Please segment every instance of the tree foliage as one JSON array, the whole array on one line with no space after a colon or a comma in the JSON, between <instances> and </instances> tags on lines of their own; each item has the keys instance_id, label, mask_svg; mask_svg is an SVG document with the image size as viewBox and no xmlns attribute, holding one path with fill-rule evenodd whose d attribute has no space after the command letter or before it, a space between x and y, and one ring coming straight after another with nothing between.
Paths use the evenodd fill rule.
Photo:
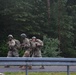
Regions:
<instances>
[{"instance_id":1,"label":"tree foliage","mask_svg":"<svg viewBox=\"0 0 76 75\"><path fill-rule=\"evenodd\" d=\"M60 52L58 48L59 42L59 40L57 39L49 38L48 39L45 35L43 39L44 45L42 49L43 53L43 56L52 57L59 57Z\"/></svg>"},{"instance_id":2,"label":"tree foliage","mask_svg":"<svg viewBox=\"0 0 76 75\"><path fill-rule=\"evenodd\" d=\"M47 0L0 0L0 34L1 32L0 37L0 42L2 42L7 39L7 35L9 34L13 34L16 38L20 39L19 37L22 32L26 33L29 37L29 38L34 35L38 37L39 38L43 39L43 36L46 35L49 37L53 38L54 39L58 38L58 39L60 42L59 46L61 53L62 51L61 56L68 57L76 57L75 55L76 49L76 42L75 44L76 38L76 0L50 0L49 12L50 18L48 18L48 7ZM1 47L3 47L2 44Z\"/></svg>"}]
</instances>

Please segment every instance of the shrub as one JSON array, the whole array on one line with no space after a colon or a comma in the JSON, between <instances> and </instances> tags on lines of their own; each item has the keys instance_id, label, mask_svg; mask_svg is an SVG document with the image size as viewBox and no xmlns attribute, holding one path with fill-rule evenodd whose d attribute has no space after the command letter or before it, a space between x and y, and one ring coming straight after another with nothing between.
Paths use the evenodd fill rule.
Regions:
<instances>
[{"instance_id":1,"label":"shrub","mask_svg":"<svg viewBox=\"0 0 76 75\"><path fill-rule=\"evenodd\" d=\"M6 43L7 42L2 42L0 45L0 57L6 57L7 55L8 49Z\"/></svg>"},{"instance_id":2,"label":"shrub","mask_svg":"<svg viewBox=\"0 0 76 75\"><path fill-rule=\"evenodd\" d=\"M45 35L43 38L44 45L42 49L42 52L43 56L50 57L55 57L59 56L60 51L59 51L58 47L59 43L59 41L56 37L56 39L51 38L47 38Z\"/></svg>"}]
</instances>

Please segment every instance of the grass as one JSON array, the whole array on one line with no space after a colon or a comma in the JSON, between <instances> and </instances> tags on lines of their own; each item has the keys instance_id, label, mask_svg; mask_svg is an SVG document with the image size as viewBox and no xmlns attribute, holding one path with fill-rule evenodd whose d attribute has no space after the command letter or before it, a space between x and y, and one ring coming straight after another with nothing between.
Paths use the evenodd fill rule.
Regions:
<instances>
[{"instance_id":1,"label":"grass","mask_svg":"<svg viewBox=\"0 0 76 75\"><path fill-rule=\"evenodd\" d=\"M27 74L29 75L67 75L66 72L31 72L29 73ZM3 73L6 75L25 75L25 73L23 72L11 72L13 73L9 72ZM76 72L71 72L70 75L76 75Z\"/></svg>"}]
</instances>

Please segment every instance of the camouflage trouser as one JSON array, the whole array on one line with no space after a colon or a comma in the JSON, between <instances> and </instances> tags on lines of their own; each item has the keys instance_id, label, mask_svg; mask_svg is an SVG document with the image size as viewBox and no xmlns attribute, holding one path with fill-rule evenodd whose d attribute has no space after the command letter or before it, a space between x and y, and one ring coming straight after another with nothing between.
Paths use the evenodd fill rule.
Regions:
<instances>
[{"instance_id":1,"label":"camouflage trouser","mask_svg":"<svg viewBox=\"0 0 76 75\"><path fill-rule=\"evenodd\" d=\"M42 58L41 49L39 48L37 48L33 50L32 58L33 57L38 57ZM44 69L44 67L45 66L41 65L40 69Z\"/></svg>"},{"instance_id":2,"label":"camouflage trouser","mask_svg":"<svg viewBox=\"0 0 76 75\"><path fill-rule=\"evenodd\" d=\"M19 57L18 50L16 49L11 51L10 49L8 52L7 57ZM8 68L10 66L6 65L5 68Z\"/></svg>"},{"instance_id":3,"label":"camouflage trouser","mask_svg":"<svg viewBox=\"0 0 76 75\"><path fill-rule=\"evenodd\" d=\"M19 57L18 50L13 50L15 51L8 51L8 53L7 57L13 57L11 56L18 57Z\"/></svg>"},{"instance_id":4,"label":"camouflage trouser","mask_svg":"<svg viewBox=\"0 0 76 75\"><path fill-rule=\"evenodd\" d=\"M23 57L30 57L30 48L26 49L26 51L24 53Z\"/></svg>"},{"instance_id":5,"label":"camouflage trouser","mask_svg":"<svg viewBox=\"0 0 76 75\"><path fill-rule=\"evenodd\" d=\"M32 58L33 57L42 57L41 50L40 48L37 48L33 50Z\"/></svg>"}]
</instances>

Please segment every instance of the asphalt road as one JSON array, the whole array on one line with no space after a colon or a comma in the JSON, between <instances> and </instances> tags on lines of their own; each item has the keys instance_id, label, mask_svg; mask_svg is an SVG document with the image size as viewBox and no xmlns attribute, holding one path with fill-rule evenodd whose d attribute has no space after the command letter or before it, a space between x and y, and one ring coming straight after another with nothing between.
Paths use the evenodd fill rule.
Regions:
<instances>
[{"instance_id":1,"label":"asphalt road","mask_svg":"<svg viewBox=\"0 0 76 75\"><path fill-rule=\"evenodd\" d=\"M67 67L65 66L45 66L45 69L40 69L40 66L34 66L33 65L32 70L28 70L28 71L33 72L66 72L67 71ZM8 72L25 72L25 70L20 70L22 69L18 67L20 66L10 66L10 68L4 68L4 66L0 66L0 71L1 73ZM70 66L70 71L72 72L76 72L76 66Z\"/></svg>"}]
</instances>

